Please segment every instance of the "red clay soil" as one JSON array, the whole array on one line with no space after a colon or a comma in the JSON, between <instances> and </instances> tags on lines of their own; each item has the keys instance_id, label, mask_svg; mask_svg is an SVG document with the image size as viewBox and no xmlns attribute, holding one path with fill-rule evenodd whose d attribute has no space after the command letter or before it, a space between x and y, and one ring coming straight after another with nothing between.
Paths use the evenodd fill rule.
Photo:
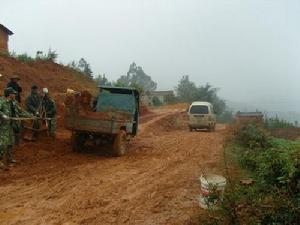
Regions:
<instances>
[{"instance_id":1,"label":"red clay soil","mask_svg":"<svg viewBox=\"0 0 300 225\"><path fill-rule=\"evenodd\" d=\"M141 105L140 108L140 115L143 116L152 114L152 111L148 108L149 107L145 105Z\"/></svg>"},{"instance_id":2,"label":"red clay soil","mask_svg":"<svg viewBox=\"0 0 300 225\"><path fill-rule=\"evenodd\" d=\"M115 158L109 156L109 147L103 147L96 150L87 150L83 153L72 153L70 143L70 133L64 129L59 130L56 141L46 138L34 143L23 143L16 152L16 158L19 163L6 172L0 172L0 224L15 225L24 224L36 225L45 224L49 225L100 224L139 224L148 225L157 224L170 225L193 224L198 217L205 214L205 210L199 208L196 198L200 190L198 178L202 173L210 172L222 174L222 147L224 131L220 130L213 132L189 132L187 127L182 125L186 122L184 115L178 111L156 109L154 117L141 124L141 133L130 142L127 154L123 157Z\"/></svg>"},{"instance_id":3,"label":"red clay soil","mask_svg":"<svg viewBox=\"0 0 300 225\"><path fill-rule=\"evenodd\" d=\"M0 73L3 77L0 77L0 97L2 94L4 89L9 81L11 76L15 73L18 74L21 79L20 84L23 88L23 92L21 96L22 100L21 106L22 104L24 107L24 100L29 93L33 84L37 84L40 88L47 87L49 90L51 95L56 102L57 109L60 115L62 115L64 111L65 106L64 105L65 94L67 89L80 90L78 91L87 90L95 95L97 92L97 88L96 83L91 80L87 78L83 75L62 65L51 62L43 61L28 62L24 63L19 61L14 58L9 57L0 55ZM57 125L62 127L63 123L63 118L59 116Z\"/></svg>"},{"instance_id":4,"label":"red clay soil","mask_svg":"<svg viewBox=\"0 0 300 225\"><path fill-rule=\"evenodd\" d=\"M95 83L82 75L64 66L52 62L42 61L28 62L24 63L10 57L0 55L0 73L2 76L0 79L0 89L1 95L4 88L8 82L12 74L15 73L19 75L21 79L20 83L23 88L24 92L22 97L25 98L30 91L32 85L35 84L42 88L47 86L51 94L58 96L62 93L66 92L67 88L77 90L87 90L93 93L97 90Z\"/></svg>"}]
</instances>

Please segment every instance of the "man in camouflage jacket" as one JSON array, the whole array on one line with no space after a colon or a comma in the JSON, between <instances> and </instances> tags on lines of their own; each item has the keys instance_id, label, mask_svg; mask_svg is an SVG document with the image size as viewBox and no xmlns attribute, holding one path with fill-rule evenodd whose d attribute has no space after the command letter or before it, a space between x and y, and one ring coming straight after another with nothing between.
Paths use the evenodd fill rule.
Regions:
<instances>
[{"instance_id":1,"label":"man in camouflage jacket","mask_svg":"<svg viewBox=\"0 0 300 225\"><path fill-rule=\"evenodd\" d=\"M20 108L15 100L16 95L16 91L13 88L9 87L4 90L4 97L0 97L0 151L2 151L0 154L0 158L1 158L3 162L0 166L4 166L6 167L11 163L16 163L16 162L13 158L12 150L13 150L14 141L15 137L14 130L14 122L16 122L10 119L12 118L23 117L31 117L31 115Z\"/></svg>"},{"instance_id":2,"label":"man in camouflage jacket","mask_svg":"<svg viewBox=\"0 0 300 225\"><path fill-rule=\"evenodd\" d=\"M48 120L48 131L51 137L55 138L56 126L56 118L55 118L57 113L55 101L50 97L49 93L48 88L43 88L43 92L44 96L42 100L42 106L45 113L46 118L48 118L51 120Z\"/></svg>"}]
</instances>

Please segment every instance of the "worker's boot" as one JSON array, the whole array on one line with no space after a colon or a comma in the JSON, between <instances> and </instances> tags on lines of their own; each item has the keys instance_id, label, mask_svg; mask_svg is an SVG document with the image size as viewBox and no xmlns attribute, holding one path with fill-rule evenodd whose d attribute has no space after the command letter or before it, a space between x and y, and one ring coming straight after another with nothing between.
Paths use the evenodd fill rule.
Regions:
<instances>
[{"instance_id":1,"label":"worker's boot","mask_svg":"<svg viewBox=\"0 0 300 225\"><path fill-rule=\"evenodd\" d=\"M13 146L9 146L8 149L7 154L7 158L8 156L7 160L9 164L15 164L16 162L15 158L14 160L13 157L13 151L12 153L13 149Z\"/></svg>"}]
</instances>

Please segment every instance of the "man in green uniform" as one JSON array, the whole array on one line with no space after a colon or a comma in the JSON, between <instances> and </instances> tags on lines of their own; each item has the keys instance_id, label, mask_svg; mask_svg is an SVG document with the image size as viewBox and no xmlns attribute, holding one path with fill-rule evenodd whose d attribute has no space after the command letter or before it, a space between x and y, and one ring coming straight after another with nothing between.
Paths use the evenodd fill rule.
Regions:
<instances>
[{"instance_id":1,"label":"man in green uniform","mask_svg":"<svg viewBox=\"0 0 300 225\"><path fill-rule=\"evenodd\" d=\"M9 87L4 90L4 97L0 97L0 123L1 121L0 130L0 148L2 151L1 156L0 156L3 162L0 166L4 166L6 167L11 163L16 163L16 162L13 158L13 153L12 153L14 142L15 135L14 134L14 121L10 118L25 117L31 117L31 115L20 108L15 100L16 95L17 93L13 88Z\"/></svg>"},{"instance_id":2,"label":"man in green uniform","mask_svg":"<svg viewBox=\"0 0 300 225\"><path fill-rule=\"evenodd\" d=\"M9 84L8 82L7 87L11 87L17 92L16 96L16 100L19 104L21 101L21 96L22 88L19 84L20 79L18 75L14 74L11 78Z\"/></svg>"},{"instance_id":3,"label":"man in green uniform","mask_svg":"<svg viewBox=\"0 0 300 225\"><path fill-rule=\"evenodd\" d=\"M43 88L43 92L44 96L42 102L42 108L45 113L45 117L51 119L47 121L48 125L48 131L51 137L55 138L56 126L56 119L55 117L57 112L56 107L55 101L49 96L49 92L47 88Z\"/></svg>"}]
</instances>

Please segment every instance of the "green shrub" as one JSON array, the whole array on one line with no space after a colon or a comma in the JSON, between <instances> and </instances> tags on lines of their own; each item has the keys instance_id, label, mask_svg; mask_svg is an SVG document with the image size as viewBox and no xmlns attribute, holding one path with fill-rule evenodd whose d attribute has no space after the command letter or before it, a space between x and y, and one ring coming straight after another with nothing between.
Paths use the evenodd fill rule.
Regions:
<instances>
[{"instance_id":1,"label":"green shrub","mask_svg":"<svg viewBox=\"0 0 300 225\"><path fill-rule=\"evenodd\" d=\"M235 177L234 181L231 180L230 185L226 188L226 192L224 197L223 208L219 215L223 215L227 218L228 224L245 224L278 225L285 224L294 225L299 224L300 218L300 141L290 141L271 137L261 128L254 125L248 125L237 132L235 139L231 140L226 146L226 151L231 153L230 158L234 159L238 162L240 167L244 168L239 177ZM240 185L238 180L245 176L253 178L255 182L248 186ZM218 224L225 224L220 221Z\"/></svg>"},{"instance_id":2,"label":"green shrub","mask_svg":"<svg viewBox=\"0 0 300 225\"><path fill-rule=\"evenodd\" d=\"M237 138L243 146L247 147L251 149L258 148L263 148L268 146L269 145L268 141L269 137L267 133L261 128L254 124L247 124L240 129L237 135Z\"/></svg>"},{"instance_id":3,"label":"green shrub","mask_svg":"<svg viewBox=\"0 0 300 225\"><path fill-rule=\"evenodd\" d=\"M35 60L35 59L30 56L26 53L22 53L24 54L16 55L15 59L16 58L18 61L25 62L31 62Z\"/></svg>"},{"instance_id":4,"label":"green shrub","mask_svg":"<svg viewBox=\"0 0 300 225\"><path fill-rule=\"evenodd\" d=\"M295 167L290 155L290 153L286 151L281 151L277 149L271 148L261 153L260 157L258 159L258 169L257 174L258 176L265 185L284 186L289 185L290 181L291 181L291 177L295 172Z\"/></svg>"},{"instance_id":5,"label":"green shrub","mask_svg":"<svg viewBox=\"0 0 300 225\"><path fill-rule=\"evenodd\" d=\"M277 117L273 118L266 118L264 122L264 126L267 128L273 129L276 128L288 128L295 127L296 122L295 124L288 121L283 119L280 119Z\"/></svg>"},{"instance_id":6,"label":"green shrub","mask_svg":"<svg viewBox=\"0 0 300 225\"><path fill-rule=\"evenodd\" d=\"M254 171L258 169L259 163L258 159L259 155L259 151L261 151L261 149L252 149L244 148L246 149L242 149L243 153L241 154L239 154L239 162L242 168L246 169L250 171Z\"/></svg>"},{"instance_id":7,"label":"green shrub","mask_svg":"<svg viewBox=\"0 0 300 225\"><path fill-rule=\"evenodd\" d=\"M273 193L273 202L272 207L268 208L268 209L261 212L260 224L265 225L273 224L276 225L294 225L299 224L300 218L299 196L297 197L290 197L283 191L279 192L277 192Z\"/></svg>"},{"instance_id":8,"label":"green shrub","mask_svg":"<svg viewBox=\"0 0 300 225\"><path fill-rule=\"evenodd\" d=\"M36 56L35 60L47 61L56 62L58 55L54 49L53 51L50 47L47 54L43 54L43 51L38 51L36 52Z\"/></svg>"}]
</instances>

